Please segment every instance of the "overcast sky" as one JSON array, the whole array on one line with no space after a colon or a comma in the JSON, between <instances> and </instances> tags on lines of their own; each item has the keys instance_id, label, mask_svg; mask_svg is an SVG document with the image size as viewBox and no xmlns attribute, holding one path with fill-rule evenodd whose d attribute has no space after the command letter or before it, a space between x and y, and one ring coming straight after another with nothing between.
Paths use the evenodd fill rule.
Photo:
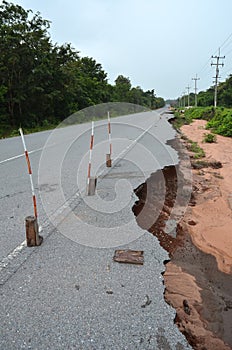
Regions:
<instances>
[{"instance_id":1,"label":"overcast sky","mask_svg":"<svg viewBox=\"0 0 232 350\"><path fill-rule=\"evenodd\" d=\"M80 52L80 56L86 56L93 57L103 68L107 72L109 82L113 83L119 74L129 77L133 86L140 86L143 90L154 89L157 95L165 98L176 98L182 94L189 84L193 92L194 83L192 79L197 73L200 78L198 85L199 90L205 90L212 85L215 74L215 67L211 67L210 55L217 55L221 45L221 56L226 55L224 67L219 69L222 82L232 71L232 0L94 0L11 0L27 9L31 9L35 12L39 11L43 18L52 21L50 31L53 43L61 44L69 41Z\"/></svg>"}]
</instances>

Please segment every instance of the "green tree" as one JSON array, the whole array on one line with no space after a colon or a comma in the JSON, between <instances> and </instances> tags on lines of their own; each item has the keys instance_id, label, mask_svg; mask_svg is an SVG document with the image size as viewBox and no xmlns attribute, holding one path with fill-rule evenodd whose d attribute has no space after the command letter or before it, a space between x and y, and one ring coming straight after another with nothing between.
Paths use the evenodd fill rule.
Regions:
<instances>
[{"instance_id":1,"label":"green tree","mask_svg":"<svg viewBox=\"0 0 232 350\"><path fill-rule=\"evenodd\" d=\"M104 102L130 102L150 107L159 107L162 101L156 98L153 90L145 92L139 87L132 87L130 79L120 74L115 81L115 85L110 85L107 80L107 75L102 68L101 64L96 62L93 58L86 57L80 58L79 53L68 43L60 46L52 44L49 33L50 22L42 18L39 13L33 14L32 10L24 10L21 6L10 3L4 0L0 6L0 102L0 135L4 134L2 130L14 129L20 126L31 128L50 123L56 124L75 112L86 107Z\"/></svg>"},{"instance_id":2,"label":"green tree","mask_svg":"<svg viewBox=\"0 0 232 350\"><path fill-rule=\"evenodd\" d=\"M154 89L150 90L147 90L145 93L146 100L146 104L149 108L154 109L156 108L156 99L154 91Z\"/></svg>"},{"instance_id":3,"label":"green tree","mask_svg":"<svg viewBox=\"0 0 232 350\"><path fill-rule=\"evenodd\" d=\"M232 75L230 75L229 78L227 78L225 82L219 84L218 89L218 104L219 106L223 106L229 108L231 108L232 106Z\"/></svg>"},{"instance_id":4,"label":"green tree","mask_svg":"<svg viewBox=\"0 0 232 350\"><path fill-rule=\"evenodd\" d=\"M156 108L161 108L165 106L165 102L163 98L161 97L157 97L156 100Z\"/></svg>"},{"instance_id":5,"label":"green tree","mask_svg":"<svg viewBox=\"0 0 232 350\"><path fill-rule=\"evenodd\" d=\"M140 86L136 86L138 87L133 87L128 93L128 101L131 103L139 105L143 105L144 103L144 93Z\"/></svg>"},{"instance_id":6,"label":"green tree","mask_svg":"<svg viewBox=\"0 0 232 350\"><path fill-rule=\"evenodd\" d=\"M198 106L203 107L212 106L214 103L214 88L212 87L205 92L199 92L198 97Z\"/></svg>"},{"instance_id":7,"label":"green tree","mask_svg":"<svg viewBox=\"0 0 232 350\"><path fill-rule=\"evenodd\" d=\"M114 98L116 101L121 102L128 102L130 89L131 89L131 84L130 79L123 76L124 75L120 75L116 78L115 82L114 97Z\"/></svg>"},{"instance_id":8,"label":"green tree","mask_svg":"<svg viewBox=\"0 0 232 350\"><path fill-rule=\"evenodd\" d=\"M32 92L30 88L34 73L37 68L41 63L41 56L44 61L43 53L51 49L50 39L46 32L49 27L49 22L41 18L39 14L32 16L30 10L25 10L20 6L8 3L4 0L0 8L0 49L1 53L0 60L0 85L6 88L4 108L8 116L9 125L14 127L20 124L27 110L24 108Z\"/></svg>"}]
</instances>

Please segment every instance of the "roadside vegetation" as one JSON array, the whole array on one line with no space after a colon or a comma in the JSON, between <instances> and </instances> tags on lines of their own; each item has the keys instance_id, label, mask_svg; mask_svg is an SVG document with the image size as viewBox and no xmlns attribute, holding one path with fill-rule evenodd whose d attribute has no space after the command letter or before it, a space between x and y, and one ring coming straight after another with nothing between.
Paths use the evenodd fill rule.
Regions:
<instances>
[{"instance_id":1,"label":"roadside vegetation","mask_svg":"<svg viewBox=\"0 0 232 350\"><path fill-rule=\"evenodd\" d=\"M114 102L125 102L135 104L153 109L163 107L165 103L164 99L156 96L154 89L145 91L140 86L132 87L130 78L119 74L113 85L109 84L106 73L103 69L101 64L91 57L81 57L79 52L69 42L62 45L52 43L49 31L50 22L42 18L40 14L11 3L4 0L0 6L0 128L0 138L15 134L20 126L27 132L37 131L52 128L72 114L87 107L101 103ZM80 116L80 122L86 122Z\"/></svg>"},{"instance_id":2,"label":"roadside vegetation","mask_svg":"<svg viewBox=\"0 0 232 350\"><path fill-rule=\"evenodd\" d=\"M214 108L214 85L205 91L200 91L197 95L197 103L198 107L184 108L185 107L175 109L175 117L174 126L179 129L183 124L187 124L191 123L195 119L203 119L207 121L206 128L211 130L212 134L217 134L225 136L232 137L232 74L230 74L228 78L223 82L218 83L217 96L217 108ZM170 104L177 105L181 106L186 105L186 96L183 96ZM189 102L190 106L195 106L195 94L190 92L189 97ZM206 142L210 142L210 137L209 135Z\"/></svg>"},{"instance_id":3,"label":"roadside vegetation","mask_svg":"<svg viewBox=\"0 0 232 350\"><path fill-rule=\"evenodd\" d=\"M205 133L203 138L203 142L210 143L216 143L217 139L215 134L209 133Z\"/></svg>"},{"instance_id":4,"label":"roadside vegetation","mask_svg":"<svg viewBox=\"0 0 232 350\"><path fill-rule=\"evenodd\" d=\"M187 145L186 146L189 151L193 153L194 153L193 158L195 159L199 159L205 157L205 153L203 149L198 145L198 143L193 141L189 139L186 140Z\"/></svg>"},{"instance_id":5,"label":"roadside vegetation","mask_svg":"<svg viewBox=\"0 0 232 350\"><path fill-rule=\"evenodd\" d=\"M215 142L216 138L212 134L217 134L229 137L232 137L232 108L228 108L220 107L216 108L212 107L200 107L184 109L179 108L175 110L174 114L175 118L174 123L173 121L174 126L178 129L185 124L189 124L195 119L203 119L207 121L206 128L211 130L211 134L207 134L212 136L206 136L205 142Z\"/></svg>"},{"instance_id":6,"label":"roadside vegetation","mask_svg":"<svg viewBox=\"0 0 232 350\"><path fill-rule=\"evenodd\" d=\"M208 122L206 127L215 133L221 135L225 136L232 137L232 107L231 109L225 108L221 108L219 111L217 108L217 112L216 112L214 117Z\"/></svg>"}]
</instances>

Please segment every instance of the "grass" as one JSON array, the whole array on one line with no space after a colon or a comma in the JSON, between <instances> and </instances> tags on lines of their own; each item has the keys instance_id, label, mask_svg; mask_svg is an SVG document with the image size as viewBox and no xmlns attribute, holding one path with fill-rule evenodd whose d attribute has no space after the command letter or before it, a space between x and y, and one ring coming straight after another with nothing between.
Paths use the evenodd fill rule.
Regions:
<instances>
[{"instance_id":1,"label":"grass","mask_svg":"<svg viewBox=\"0 0 232 350\"><path fill-rule=\"evenodd\" d=\"M210 168L214 169L218 169L222 168L222 163L219 161L209 161L201 160L198 160L191 162L193 168L196 169L201 169L210 167Z\"/></svg>"},{"instance_id":2,"label":"grass","mask_svg":"<svg viewBox=\"0 0 232 350\"><path fill-rule=\"evenodd\" d=\"M194 154L193 158L195 159L199 159L205 157L205 153L203 149L198 145L198 143L193 141L189 139L184 135L182 135L182 139L185 140L187 149Z\"/></svg>"},{"instance_id":3,"label":"grass","mask_svg":"<svg viewBox=\"0 0 232 350\"><path fill-rule=\"evenodd\" d=\"M203 138L203 142L210 143L216 143L217 139L215 134L209 133L205 133Z\"/></svg>"},{"instance_id":4,"label":"grass","mask_svg":"<svg viewBox=\"0 0 232 350\"><path fill-rule=\"evenodd\" d=\"M173 124L174 128L178 130L179 129L184 125L189 124L191 123L193 119L190 117L186 116L186 114L182 112L182 110L181 109L177 109L174 113L175 118L172 124Z\"/></svg>"},{"instance_id":5,"label":"grass","mask_svg":"<svg viewBox=\"0 0 232 350\"><path fill-rule=\"evenodd\" d=\"M23 128L23 130L24 134L28 134L43 131L50 130L55 128L58 126L55 124L45 124L47 125L33 127L29 128L27 127ZM12 137L19 136L19 132L18 129L10 128L2 128L0 125L0 139L3 138L7 138Z\"/></svg>"},{"instance_id":6,"label":"grass","mask_svg":"<svg viewBox=\"0 0 232 350\"><path fill-rule=\"evenodd\" d=\"M203 149L197 144L199 143L189 140L189 147L188 149L192 152L194 153L194 158L197 159L205 157L205 153Z\"/></svg>"}]
</instances>

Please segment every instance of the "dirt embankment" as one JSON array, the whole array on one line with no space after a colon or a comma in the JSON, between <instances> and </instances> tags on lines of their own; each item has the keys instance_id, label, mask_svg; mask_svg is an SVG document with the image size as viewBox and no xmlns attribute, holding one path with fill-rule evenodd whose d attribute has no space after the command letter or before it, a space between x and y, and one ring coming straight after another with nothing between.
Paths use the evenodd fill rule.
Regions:
<instances>
[{"instance_id":1,"label":"dirt embankment","mask_svg":"<svg viewBox=\"0 0 232 350\"><path fill-rule=\"evenodd\" d=\"M198 142L204 148L206 155L204 162L198 163L191 158L191 154L183 146L184 141L178 138L169 143L179 152L180 166L169 166L155 173L143 184L134 191L139 199L133 207L139 225L153 234L159 239L161 246L169 252L170 261L165 262L166 269L164 274L165 292L165 300L176 309L176 315L175 322L186 337L194 349L220 350L232 349L232 247L232 239L231 235L232 219L230 204L227 191L232 182L227 166L232 159L232 140L223 138L220 150L221 136L215 145L201 144L205 130L202 121L198 121L198 125L184 127L183 131L191 139ZM192 180L189 176L189 166L196 168L192 170ZM172 223L177 221L177 226L166 229ZM227 140L230 144L231 149L225 148ZM212 146L218 146L217 150L212 150ZM196 133L199 140L193 138Z\"/></svg>"}]
</instances>

